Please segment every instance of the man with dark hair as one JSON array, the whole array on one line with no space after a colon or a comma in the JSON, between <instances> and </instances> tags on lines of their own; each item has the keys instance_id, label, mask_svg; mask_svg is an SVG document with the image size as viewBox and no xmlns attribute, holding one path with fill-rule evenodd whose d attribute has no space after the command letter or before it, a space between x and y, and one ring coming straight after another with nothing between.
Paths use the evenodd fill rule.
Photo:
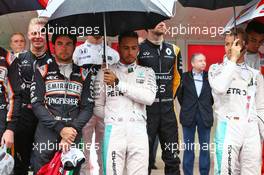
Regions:
<instances>
[{"instance_id":1,"label":"man with dark hair","mask_svg":"<svg viewBox=\"0 0 264 175\"><path fill-rule=\"evenodd\" d=\"M258 70L249 67L244 61L244 55L246 51L243 32L235 34L232 32L225 35L225 50L226 54L222 64L212 64L209 69L208 76L209 82L211 87L214 100L214 110L217 120L217 124L215 138L215 174L219 175L236 174L255 175L260 174L261 162L261 148L260 133L258 123L259 117L264 119L264 89L263 78Z\"/></svg>"},{"instance_id":2,"label":"man with dark hair","mask_svg":"<svg viewBox=\"0 0 264 175\"><path fill-rule=\"evenodd\" d=\"M79 144L82 133L82 128L88 121L91 118L93 109L92 88L93 87L90 74L82 68L72 63L72 57L75 47L76 37L71 35L58 35L54 34L52 38L53 48L54 46L55 61L51 61L37 69L34 74L34 80L31 86L31 100L33 111L39 120L35 135L34 160L33 164L35 174L40 168L51 160L60 146L63 152L67 152L73 143ZM45 150L39 145L45 145Z\"/></svg>"},{"instance_id":3,"label":"man with dark hair","mask_svg":"<svg viewBox=\"0 0 264 175\"><path fill-rule=\"evenodd\" d=\"M250 67L255 69L260 70L260 64L261 60L264 61L264 56L262 52L261 54L259 50L260 46L264 43L264 24L261 23L257 21L252 21L247 25L246 29L247 37L246 43L247 47L247 51L245 55L245 61Z\"/></svg>"},{"instance_id":4,"label":"man with dark hair","mask_svg":"<svg viewBox=\"0 0 264 175\"><path fill-rule=\"evenodd\" d=\"M184 175L193 175L194 162L195 158L195 151L196 147L194 143L195 139L196 128L197 128L200 147L199 162L199 170L201 175L209 175L210 169L210 134L211 128L213 124L213 98L211 92L211 88L208 81L208 74L205 70L206 66L206 57L201 53L193 54L191 60L192 70L187 72L183 73L180 87L179 87L177 95L178 96L178 100L181 106L180 117L180 123L182 124L184 145L186 146L184 151L183 162L183 169Z\"/></svg>"},{"instance_id":5,"label":"man with dark hair","mask_svg":"<svg viewBox=\"0 0 264 175\"><path fill-rule=\"evenodd\" d=\"M176 92L178 87L180 83L180 76L182 72L182 66L181 59L180 48L173 44L165 42L163 37L166 30L166 26L164 22L160 22L154 29L148 30L148 35L146 40L140 44L140 51L138 57L139 65L146 66L152 68L155 72L156 76L156 80L158 88L155 101L152 106L147 106L147 125L149 140L149 152L150 156L149 163L149 175L151 172L151 168L154 164L152 161L153 147L157 134L159 138L162 150L162 158L165 164L165 175L176 175L180 174L180 169L179 167L180 163L178 145L178 129L176 115L174 109L174 100L176 96Z\"/></svg>"},{"instance_id":6,"label":"man with dark hair","mask_svg":"<svg viewBox=\"0 0 264 175\"><path fill-rule=\"evenodd\" d=\"M119 37L119 44L120 62L113 65L109 65L109 69L100 70L95 81L95 89L97 89L95 97L95 106L94 111L95 115L104 118L105 125L103 157L104 161L104 174L111 174L120 175L124 174L124 169L126 169L127 175L146 175L148 172L148 139L146 127L146 105L151 105L155 99L156 89L155 76L154 71L150 68L143 67L136 64L137 55L139 50L137 33L131 32L133 33L126 33L120 36Z\"/></svg>"}]
</instances>

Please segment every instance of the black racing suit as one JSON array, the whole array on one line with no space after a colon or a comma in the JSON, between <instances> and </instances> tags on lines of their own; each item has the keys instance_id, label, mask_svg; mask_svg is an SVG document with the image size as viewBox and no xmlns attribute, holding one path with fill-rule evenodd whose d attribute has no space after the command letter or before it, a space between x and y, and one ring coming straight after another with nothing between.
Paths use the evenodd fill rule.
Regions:
<instances>
[{"instance_id":1,"label":"black racing suit","mask_svg":"<svg viewBox=\"0 0 264 175\"><path fill-rule=\"evenodd\" d=\"M37 57L30 51L26 51L28 52L20 53L17 59L19 66L19 72L21 79L21 100L22 104L21 109L21 116L18 121L16 130L15 135L15 160L14 175L28 175L28 168L30 164L30 158L33 146L34 136L35 131L36 127L38 121L32 110L32 107L30 101L30 88L33 78L35 67L41 66L54 59L49 54L45 53L41 57Z\"/></svg>"},{"instance_id":2,"label":"black racing suit","mask_svg":"<svg viewBox=\"0 0 264 175\"><path fill-rule=\"evenodd\" d=\"M138 56L138 63L143 66L151 67L154 71L156 75L157 87L156 101L151 106L147 106L147 126L149 138L149 147L150 145L149 154L151 159L153 152L153 145L155 141L156 135L158 134L160 140L162 151L162 158L165 164L165 175L176 175L180 174L180 167L179 169L180 160L178 156L179 152L178 145L178 130L177 121L174 109L174 101L176 94L177 89L180 83L180 76L182 72L182 68L180 49L175 45L164 42L160 45L156 45L147 40L140 44L140 52ZM152 163L153 164L149 158L149 173L150 175Z\"/></svg>"},{"instance_id":3,"label":"black racing suit","mask_svg":"<svg viewBox=\"0 0 264 175\"><path fill-rule=\"evenodd\" d=\"M36 131L33 151L34 153L34 163L33 167L35 173L44 165L50 161L58 149L58 145L61 140L60 132L65 127L71 127L75 128L78 134L75 140L76 144L80 142L82 128L92 116L94 103L92 95L93 95L93 85L91 79L91 74L86 70L74 64L72 65L72 69L68 78L61 74L60 70L56 62L54 61L50 63L40 67L35 71L34 78L31 88L31 101L34 113L39 120ZM79 148L82 145L75 145Z\"/></svg>"},{"instance_id":4,"label":"black racing suit","mask_svg":"<svg viewBox=\"0 0 264 175\"><path fill-rule=\"evenodd\" d=\"M18 67L17 60L11 53L0 47L0 138L1 140L3 134L6 129L13 130L11 131L15 132L15 129L18 118L20 114L20 80L18 71Z\"/></svg>"}]
</instances>

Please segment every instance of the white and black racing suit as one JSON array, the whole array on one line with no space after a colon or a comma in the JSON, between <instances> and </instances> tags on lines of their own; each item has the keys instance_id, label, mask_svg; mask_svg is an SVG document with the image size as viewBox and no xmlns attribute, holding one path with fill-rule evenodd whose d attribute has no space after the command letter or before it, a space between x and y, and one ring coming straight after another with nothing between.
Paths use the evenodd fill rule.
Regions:
<instances>
[{"instance_id":1,"label":"white and black racing suit","mask_svg":"<svg viewBox=\"0 0 264 175\"><path fill-rule=\"evenodd\" d=\"M148 172L148 156L149 152L147 131L146 124L147 117L146 112L146 105L151 105L154 101L156 93L156 84L154 71L152 69L140 66L134 63L130 65L126 65L119 63L108 67L113 71L119 79L119 83L114 87L106 86L103 81L103 70L99 71L95 83L95 102L94 115L104 118L105 124L105 131L103 149L104 175L108 175L112 174L119 175L123 175L125 168L127 171L127 175L146 175Z\"/></svg>"}]
</instances>

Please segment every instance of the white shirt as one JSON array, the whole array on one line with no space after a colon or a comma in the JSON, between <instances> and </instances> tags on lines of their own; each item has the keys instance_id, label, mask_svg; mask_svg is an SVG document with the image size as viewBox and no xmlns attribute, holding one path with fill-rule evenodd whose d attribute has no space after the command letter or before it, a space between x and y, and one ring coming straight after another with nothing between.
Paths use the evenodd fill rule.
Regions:
<instances>
[{"instance_id":1,"label":"white shirt","mask_svg":"<svg viewBox=\"0 0 264 175\"><path fill-rule=\"evenodd\" d=\"M203 84L203 72L199 73L197 73L193 70L192 69L193 77L194 81L197 94L198 98L200 96Z\"/></svg>"},{"instance_id":2,"label":"white shirt","mask_svg":"<svg viewBox=\"0 0 264 175\"><path fill-rule=\"evenodd\" d=\"M259 53L254 53L246 52L245 57L245 63L252 68L255 69L259 70L260 68L260 61L262 58L261 59L261 54Z\"/></svg>"},{"instance_id":3,"label":"white shirt","mask_svg":"<svg viewBox=\"0 0 264 175\"><path fill-rule=\"evenodd\" d=\"M103 62L103 43L99 44L92 44L87 41L85 43L79 46L77 46L75 50L73 56L73 62L79 66L81 66L85 64L94 64L101 65ZM119 55L117 51L108 46L106 46L106 54L107 56L106 63L110 65L117 63L119 60Z\"/></svg>"}]
</instances>

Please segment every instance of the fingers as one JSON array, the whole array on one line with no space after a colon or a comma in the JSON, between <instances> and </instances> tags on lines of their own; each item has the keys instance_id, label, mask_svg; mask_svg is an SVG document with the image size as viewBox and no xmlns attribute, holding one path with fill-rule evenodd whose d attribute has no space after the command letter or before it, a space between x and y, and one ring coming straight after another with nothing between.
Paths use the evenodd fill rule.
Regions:
<instances>
[{"instance_id":1,"label":"fingers","mask_svg":"<svg viewBox=\"0 0 264 175\"><path fill-rule=\"evenodd\" d=\"M65 127L61 132L61 137L65 139L73 138L72 139L74 140L78 133L74 128L70 127Z\"/></svg>"},{"instance_id":2,"label":"fingers","mask_svg":"<svg viewBox=\"0 0 264 175\"><path fill-rule=\"evenodd\" d=\"M5 143L4 138L2 135L1 141L1 145L2 147Z\"/></svg>"},{"instance_id":3,"label":"fingers","mask_svg":"<svg viewBox=\"0 0 264 175\"><path fill-rule=\"evenodd\" d=\"M237 46L239 39L235 39L234 43L233 41L233 46Z\"/></svg>"},{"instance_id":4,"label":"fingers","mask_svg":"<svg viewBox=\"0 0 264 175\"><path fill-rule=\"evenodd\" d=\"M74 133L76 137L78 133L74 128L73 129L72 127L73 131L73 133Z\"/></svg>"},{"instance_id":5,"label":"fingers","mask_svg":"<svg viewBox=\"0 0 264 175\"><path fill-rule=\"evenodd\" d=\"M3 135L1 141L1 145L5 145L4 144L8 147L6 148L11 148L14 142L13 133L13 131L7 130L6 130Z\"/></svg>"},{"instance_id":6,"label":"fingers","mask_svg":"<svg viewBox=\"0 0 264 175\"><path fill-rule=\"evenodd\" d=\"M72 144L74 141L76 137L76 135L69 135L65 137L62 138L66 141L68 142L66 143Z\"/></svg>"},{"instance_id":7,"label":"fingers","mask_svg":"<svg viewBox=\"0 0 264 175\"><path fill-rule=\"evenodd\" d=\"M77 132L74 128L70 128L71 135L75 137L76 137L78 133Z\"/></svg>"},{"instance_id":8,"label":"fingers","mask_svg":"<svg viewBox=\"0 0 264 175\"><path fill-rule=\"evenodd\" d=\"M63 139L66 143L70 145L73 144L73 141L69 139Z\"/></svg>"},{"instance_id":9,"label":"fingers","mask_svg":"<svg viewBox=\"0 0 264 175\"><path fill-rule=\"evenodd\" d=\"M13 142L12 141L8 141L6 142L5 143L7 148L11 148L13 144Z\"/></svg>"},{"instance_id":10,"label":"fingers","mask_svg":"<svg viewBox=\"0 0 264 175\"><path fill-rule=\"evenodd\" d=\"M13 144L12 140L7 140L9 139L2 138L1 141L1 146L5 144L7 148L11 148Z\"/></svg>"},{"instance_id":11,"label":"fingers","mask_svg":"<svg viewBox=\"0 0 264 175\"><path fill-rule=\"evenodd\" d=\"M238 42L241 40L239 39L235 39L235 41L233 43L232 47L235 48L236 48L240 50L243 48L241 46Z\"/></svg>"},{"instance_id":12,"label":"fingers","mask_svg":"<svg viewBox=\"0 0 264 175\"><path fill-rule=\"evenodd\" d=\"M108 85L109 85L113 86L117 77L116 76L111 70L107 69L105 69L104 72L104 82Z\"/></svg>"},{"instance_id":13,"label":"fingers","mask_svg":"<svg viewBox=\"0 0 264 175\"><path fill-rule=\"evenodd\" d=\"M65 153L69 151L70 149L71 144L69 144L64 140L62 139L59 145L59 146L63 153Z\"/></svg>"},{"instance_id":14,"label":"fingers","mask_svg":"<svg viewBox=\"0 0 264 175\"><path fill-rule=\"evenodd\" d=\"M115 74L109 69L104 69L104 76L116 77L115 76Z\"/></svg>"}]
</instances>

